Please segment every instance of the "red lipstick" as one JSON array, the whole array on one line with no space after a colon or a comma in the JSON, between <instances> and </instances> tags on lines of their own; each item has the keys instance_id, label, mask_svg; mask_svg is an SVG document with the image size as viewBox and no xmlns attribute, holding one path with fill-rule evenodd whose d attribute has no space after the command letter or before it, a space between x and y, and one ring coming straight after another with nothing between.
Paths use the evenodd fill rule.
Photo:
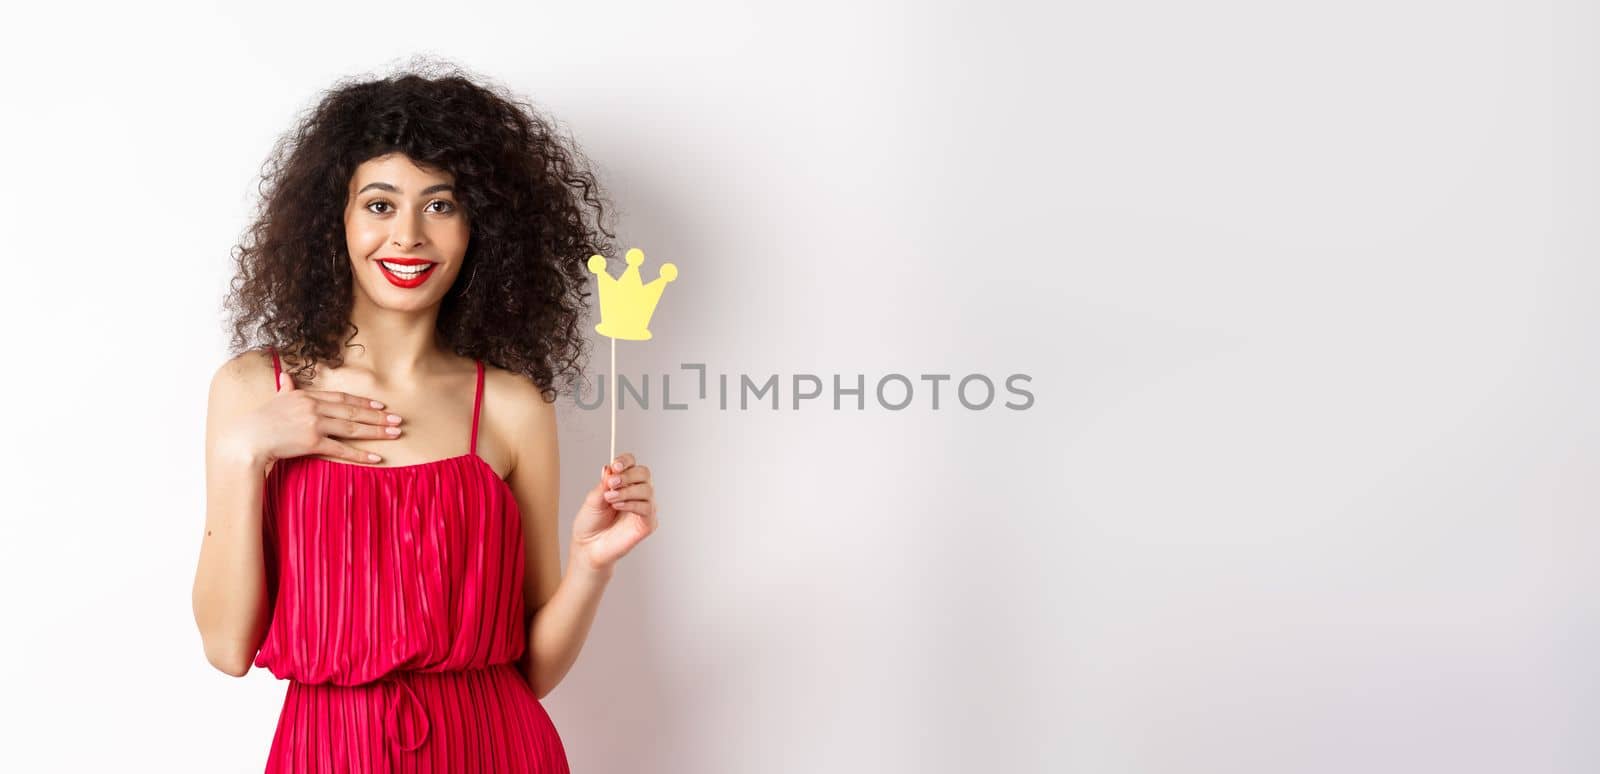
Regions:
<instances>
[{"instance_id":1,"label":"red lipstick","mask_svg":"<svg viewBox=\"0 0 1600 774\"><path fill-rule=\"evenodd\" d=\"M385 257L377 259L380 271L391 284L403 288L415 288L424 283L437 265L433 262L417 258ZM390 269L390 265L397 267L422 267L420 273L404 270L397 272Z\"/></svg>"}]
</instances>

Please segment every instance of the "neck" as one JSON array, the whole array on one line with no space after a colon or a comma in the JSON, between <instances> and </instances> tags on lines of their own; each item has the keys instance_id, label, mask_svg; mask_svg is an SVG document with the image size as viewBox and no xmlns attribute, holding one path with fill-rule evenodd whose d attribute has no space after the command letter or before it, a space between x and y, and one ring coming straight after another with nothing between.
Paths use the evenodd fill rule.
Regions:
<instances>
[{"instance_id":1,"label":"neck","mask_svg":"<svg viewBox=\"0 0 1600 774\"><path fill-rule=\"evenodd\" d=\"M400 311L379 307L357 291L349 321L358 329L356 335L342 343L346 367L356 367L370 372L378 383L399 384L415 382L420 373L440 371L448 358L437 333L438 304L418 311Z\"/></svg>"}]
</instances>

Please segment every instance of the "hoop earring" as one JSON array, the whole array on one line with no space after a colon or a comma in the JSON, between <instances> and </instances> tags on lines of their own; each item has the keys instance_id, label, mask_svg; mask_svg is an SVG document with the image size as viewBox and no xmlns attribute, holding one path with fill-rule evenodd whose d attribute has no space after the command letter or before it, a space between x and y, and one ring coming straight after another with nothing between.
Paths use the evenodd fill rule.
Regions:
<instances>
[{"instance_id":1,"label":"hoop earring","mask_svg":"<svg viewBox=\"0 0 1600 774\"><path fill-rule=\"evenodd\" d=\"M465 296L470 289L475 279L477 271L478 265L477 261L474 261L474 266L472 271L469 276L469 280L467 285L462 288L462 295Z\"/></svg>"}]
</instances>

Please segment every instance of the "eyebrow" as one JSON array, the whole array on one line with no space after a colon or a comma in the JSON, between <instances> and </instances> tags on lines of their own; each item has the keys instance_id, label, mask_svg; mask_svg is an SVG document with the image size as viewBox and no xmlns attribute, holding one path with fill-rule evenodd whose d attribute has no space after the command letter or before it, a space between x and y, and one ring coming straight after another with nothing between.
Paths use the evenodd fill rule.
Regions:
<instances>
[{"instance_id":1,"label":"eyebrow","mask_svg":"<svg viewBox=\"0 0 1600 774\"><path fill-rule=\"evenodd\" d=\"M358 191L358 195L365 192L370 189L378 189L398 194L404 193L394 185L384 182L371 182ZM442 183L430 186L422 190L419 195L423 196L440 191L448 191L454 194L454 189L452 185L447 183Z\"/></svg>"}]
</instances>

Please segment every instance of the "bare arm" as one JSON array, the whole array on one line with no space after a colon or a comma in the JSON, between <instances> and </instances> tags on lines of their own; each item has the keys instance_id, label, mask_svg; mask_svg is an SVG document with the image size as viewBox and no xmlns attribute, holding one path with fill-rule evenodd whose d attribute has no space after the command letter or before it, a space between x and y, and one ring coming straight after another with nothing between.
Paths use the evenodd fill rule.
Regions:
<instances>
[{"instance_id":1,"label":"bare arm","mask_svg":"<svg viewBox=\"0 0 1600 774\"><path fill-rule=\"evenodd\" d=\"M574 664L585 642L611 575L611 570L596 571L583 568L578 562L569 560L567 569L555 594L536 612L529 628L528 680L540 699L545 698L566 675Z\"/></svg>"},{"instance_id":2,"label":"bare arm","mask_svg":"<svg viewBox=\"0 0 1600 774\"><path fill-rule=\"evenodd\" d=\"M612 570L595 570L568 560L566 572L562 573L557 513L560 481L555 410L529 383L520 381L514 411L514 466L507 480L515 493L523 520L526 560L524 597L529 617L526 649L521 665L522 672L540 700L549 694L573 666L585 642Z\"/></svg>"},{"instance_id":3,"label":"bare arm","mask_svg":"<svg viewBox=\"0 0 1600 774\"><path fill-rule=\"evenodd\" d=\"M264 397L250 382L261 379L258 354L246 353L222 365L211 380L206 423L206 521L192 597L193 610L208 661L221 672L240 677L248 671L264 635L270 614L266 585L261 521L267 462L226 431L239 416Z\"/></svg>"}]
</instances>

